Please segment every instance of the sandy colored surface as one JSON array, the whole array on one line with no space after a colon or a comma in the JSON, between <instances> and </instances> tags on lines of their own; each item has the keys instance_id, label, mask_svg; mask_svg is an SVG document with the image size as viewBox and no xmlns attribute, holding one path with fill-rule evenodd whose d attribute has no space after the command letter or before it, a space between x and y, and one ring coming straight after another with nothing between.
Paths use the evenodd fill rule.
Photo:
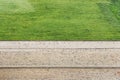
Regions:
<instances>
[{"instance_id":1,"label":"sandy colored surface","mask_svg":"<svg viewBox=\"0 0 120 80\"><path fill-rule=\"evenodd\" d=\"M55 42L51 41L36 41L38 42L30 41L31 42L25 41L10 41L12 42L6 41L1 41L0 44L0 80L119 80L120 78L120 43L118 40L117 42L113 41L107 41L109 42L103 41L96 42L92 41L87 41L83 42L83 41L78 42L76 41L72 42L60 41Z\"/></svg>"},{"instance_id":2,"label":"sandy colored surface","mask_svg":"<svg viewBox=\"0 0 120 80\"><path fill-rule=\"evenodd\" d=\"M35 69L30 68L32 69L0 69L0 80L119 80L120 78L120 69L67 69L61 68L63 69L58 68L50 69L41 69L35 68L37 69L33 68Z\"/></svg>"},{"instance_id":3,"label":"sandy colored surface","mask_svg":"<svg viewBox=\"0 0 120 80\"><path fill-rule=\"evenodd\" d=\"M120 49L4 49L0 49L0 67L120 67Z\"/></svg>"},{"instance_id":4,"label":"sandy colored surface","mask_svg":"<svg viewBox=\"0 0 120 80\"><path fill-rule=\"evenodd\" d=\"M17 49L15 48L19 49L23 49L23 48L27 49L31 49L46 48L66 48L64 49L69 48L120 48L120 41L0 41L0 48L3 49L9 49L7 48L12 49Z\"/></svg>"}]
</instances>

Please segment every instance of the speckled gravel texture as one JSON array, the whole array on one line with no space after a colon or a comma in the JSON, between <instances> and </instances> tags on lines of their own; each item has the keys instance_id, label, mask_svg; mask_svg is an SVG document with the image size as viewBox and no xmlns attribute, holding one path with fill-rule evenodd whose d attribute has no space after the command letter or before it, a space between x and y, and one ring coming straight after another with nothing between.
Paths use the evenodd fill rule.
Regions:
<instances>
[{"instance_id":1,"label":"speckled gravel texture","mask_svg":"<svg viewBox=\"0 0 120 80\"><path fill-rule=\"evenodd\" d=\"M0 72L0 80L119 80L120 78L120 69L79 69L81 68L76 69L70 68L72 69L68 68L61 68L63 69L59 68L45 69L41 69L35 68L37 69L30 68L32 69L28 68L30 69L1 69Z\"/></svg>"},{"instance_id":2,"label":"speckled gravel texture","mask_svg":"<svg viewBox=\"0 0 120 80\"><path fill-rule=\"evenodd\" d=\"M6 41L1 41L0 44L0 80L120 80L120 42L118 41L100 41L96 42L92 41L72 41L74 42L60 41L55 42L53 41L29 41L10 41L12 42Z\"/></svg>"},{"instance_id":3,"label":"speckled gravel texture","mask_svg":"<svg viewBox=\"0 0 120 80\"><path fill-rule=\"evenodd\" d=\"M120 49L11 49L7 49L3 50L3 48L0 53L0 67L120 67Z\"/></svg>"}]
</instances>

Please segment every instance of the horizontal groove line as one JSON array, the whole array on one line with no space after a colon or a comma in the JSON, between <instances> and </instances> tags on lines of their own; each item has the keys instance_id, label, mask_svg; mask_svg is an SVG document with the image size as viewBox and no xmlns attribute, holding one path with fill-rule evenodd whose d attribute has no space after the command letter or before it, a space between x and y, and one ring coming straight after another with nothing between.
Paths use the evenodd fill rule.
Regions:
<instances>
[{"instance_id":1,"label":"horizontal groove line","mask_svg":"<svg viewBox=\"0 0 120 80\"><path fill-rule=\"evenodd\" d=\"M120 69L120 67L0 67L0 69Z\"/></svg>"},{"instance_id":2,"label":"horizontal groove line","mask_svg":"<svg viewBox=\"0 0 120 80\"><path fill-rule=\"evenodd\" d=\"M120 49L120 48L0 48L1 49Z\"/></svg>"}]
</instances>

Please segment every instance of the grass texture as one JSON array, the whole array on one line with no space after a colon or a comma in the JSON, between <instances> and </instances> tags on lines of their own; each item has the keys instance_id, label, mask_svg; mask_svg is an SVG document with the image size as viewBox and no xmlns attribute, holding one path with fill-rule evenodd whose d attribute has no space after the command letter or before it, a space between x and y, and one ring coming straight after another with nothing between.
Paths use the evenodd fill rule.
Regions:
<instances>
[{"instance_id":1,"label":"grass texture","mask_svg":"<svg viewBox=\"0 0 120 80\"><path fill-rule=\"evenodd\" d=\"M120 40L120 1L118 0L111 0L113 1L107 0L0 0L0 40L54 40L52 41L61 40L73 40L77 41L84 40Z\"/></svg>"}]
</instances>

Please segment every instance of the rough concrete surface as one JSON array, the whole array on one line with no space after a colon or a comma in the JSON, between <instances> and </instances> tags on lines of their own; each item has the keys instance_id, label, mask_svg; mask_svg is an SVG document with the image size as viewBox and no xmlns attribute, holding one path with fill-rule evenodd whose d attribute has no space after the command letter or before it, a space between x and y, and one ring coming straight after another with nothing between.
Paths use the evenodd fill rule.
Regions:
<instances>
[{"instance_id":1,"label":"rough concrete surface","mask_svg":"<svg viewBox=\"0 0 120 80\"><path fill-rule=\"evenodd\" d=\"M30 68L32 69L0 69L0 80L119 80L120 78L120 69L74 69L70 68L72 69L66 68L68 69L61 68L63 69L58 68L50 69L34 69Z\"/></svg>"},{"instance_id":2,"label":"rough concrete surface","mask_svg":"<svg viewBox=\"0 0 120 80\"><path fill-rule=\"evenodd\" d=\"M66 48L64 49L69 48L120 48L120 41L0 41L0 48L3 49L9 49L7 48L14 49L16 48L19 49L23 48L22 49L24 48L26 49L29 48L27 49L32 49L36 48L34 49L43 48Z\"/></svg>"},{"instance_id":3,"label":"rough concrete surface","mask_svg":"<svg viewBox=\"0 0 120 80\"><path fill-rule=\"evenodd\" d=\"M72 41L46 41L1 41L0 44L0 80L120 80L120 41Z\"/></svg>"},{"instance_id":4,"label":"rough concrete surface","mask_svg":"<svg viewBox=\"0 0 120 80\"><path fill-rule=\"evenodd\" d=\"M120 67L120 49L4 49L6 50L0 49L0 67Z\"/></svg>"}]
</instances>

